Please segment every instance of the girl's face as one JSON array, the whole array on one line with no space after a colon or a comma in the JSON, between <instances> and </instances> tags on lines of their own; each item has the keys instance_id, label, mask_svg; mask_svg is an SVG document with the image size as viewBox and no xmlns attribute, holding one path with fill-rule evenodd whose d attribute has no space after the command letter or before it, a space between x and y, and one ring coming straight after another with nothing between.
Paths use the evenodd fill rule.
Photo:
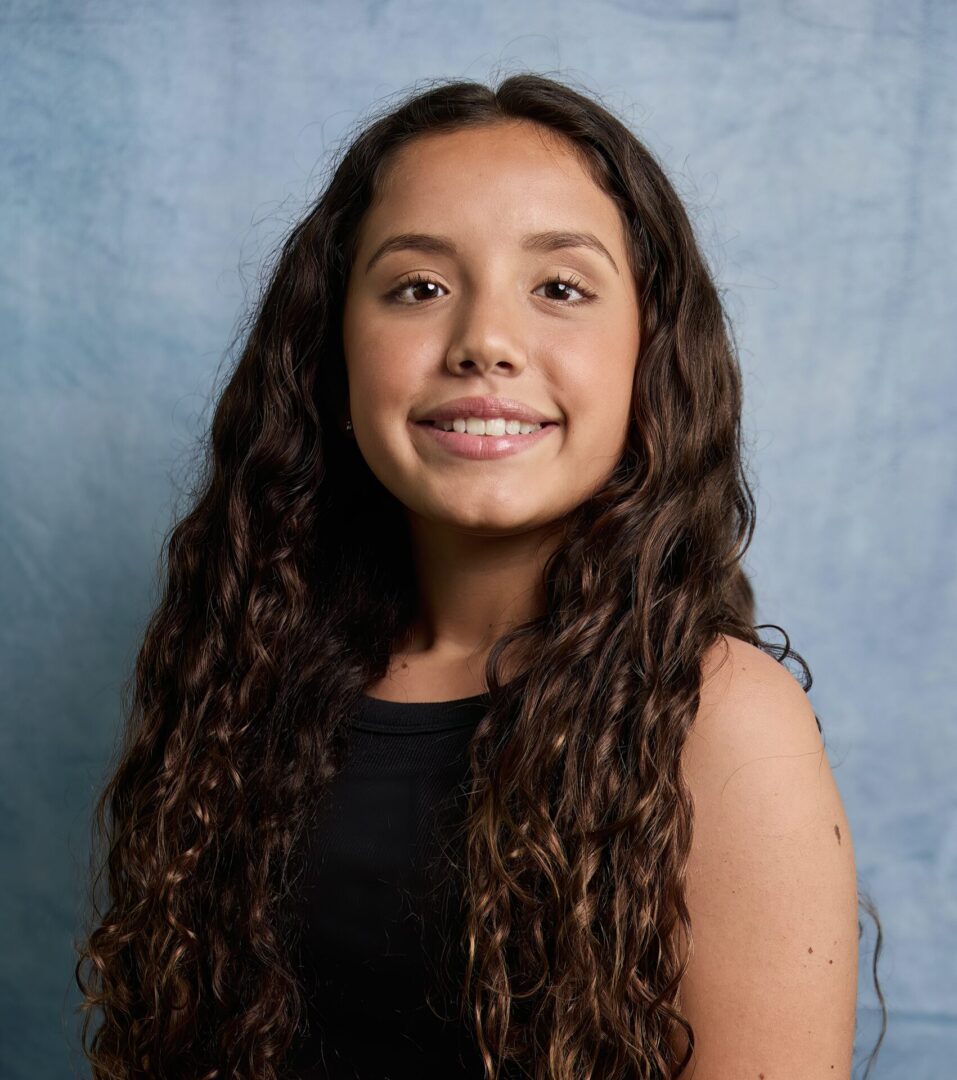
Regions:
<instances>
[{"instance_id":1,"label":"girl's face","mask_svg":"<svg viewBox=\"0 0 957 1080\"><path fill-rule=\"evenodd\" d=\"M636 287L628 265L623 221L616 205L588 176L571 150L534 124L512 122L417 138L397 153L380 198L364 216L346 294L342 332L353 431L360 452L379 481L416 516L475 534L504 535L543 527L566 515L605 482L623 451L631 410L632 381L639 347L639 317ZM491 434L438 434L428 423L443 405L462 398L506 398L555 423L537 435L511 434L515 425L489 424ZM452 404L452 413L464 419L482 415L481 403ZM505 405L490 403L487 414L513 420Z\"/></svg>"}]
</instances>

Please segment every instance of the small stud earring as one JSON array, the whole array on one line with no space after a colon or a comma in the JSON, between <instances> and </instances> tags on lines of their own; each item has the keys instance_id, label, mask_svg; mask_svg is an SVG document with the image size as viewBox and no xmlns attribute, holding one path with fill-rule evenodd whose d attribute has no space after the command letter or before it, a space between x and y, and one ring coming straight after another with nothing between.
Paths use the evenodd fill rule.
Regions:
<instances>
[{"instance_id":1,"label":"small stud earring","mask_svg":"<svg viewBox=\"0 0 957 1080\"><path fill-rule=\"evenodd\" d=\"M352 431L353 425L351 419L347 419L345 423L345 427L347 431Z\"/></svg>"}]
</instances>

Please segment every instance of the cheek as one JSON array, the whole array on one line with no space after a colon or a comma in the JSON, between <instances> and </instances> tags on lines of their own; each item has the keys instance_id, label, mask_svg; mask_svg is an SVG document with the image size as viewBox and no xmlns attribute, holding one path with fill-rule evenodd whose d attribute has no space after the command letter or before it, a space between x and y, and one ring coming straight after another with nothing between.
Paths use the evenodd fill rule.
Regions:
<instances>
[{"instance_id":1,"label":"cheek","mask_svg":"<svg viewBox=\"0 0 957 1080\"><path fill-rule=\"evenodd\" d=\"M401 404L414 396L435 352L428 341L423 339L421 332L401 334L394 326L383 327L377 324L374 314L368 313L363 317L357 317L352 325L344 328L344 347L351 390L377 402Z\"/></svg>"},{"instance_id":2,"label":"cheek","mask_svg":"<svg viewBox=\"0 0 957 1080\"><path fill-rule=\"evenodd\" d=\"M630 350L630 341L623 343L620 338L608 336L603 339L591 339L587 348L575 354L564 368L563 383L567 396L571 423L593 448L608 447L619 444L626 433L632 407L632 395L635 367L635 356Z\"/></svg>"}]
</instances>

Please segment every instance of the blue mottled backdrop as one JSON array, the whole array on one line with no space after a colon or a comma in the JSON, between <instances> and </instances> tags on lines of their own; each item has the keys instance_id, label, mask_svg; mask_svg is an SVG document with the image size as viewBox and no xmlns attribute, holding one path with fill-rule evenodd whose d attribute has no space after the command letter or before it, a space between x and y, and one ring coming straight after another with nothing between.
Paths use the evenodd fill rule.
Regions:
<instances>
[{"instance_id":1,"label":"blue mottled backdrop","mask_svg":"<svg viewBox=\"0 0 957 1080\"><path fill-rule=\"evenodd\" d=\"M330 151L373 104L430 76L488 79L527 67L570 80L603 97L662 158L691 211L736 325L748 393L746 415L760 516L749 558L762 621L782 624L814 673L812 694L853 829L861 886L877 904L886 936L880 969L891 1021L874 1076L886 1080L952 1077L957 1053L957 797L955 790L955 459L955 290L957 5L947 0L598 0L317 3L34 2L0 4L0 578L3 685L0 772L0 1074L7 1080L44 1080L87 1074L76 1048L72 962L88 848L88 817L120 724L120 689L155 597L155 563L222 358L274 244L315 193ZM857 1061L876 1036L872 923L865 918Z\"/></svg>"}]
</instances>

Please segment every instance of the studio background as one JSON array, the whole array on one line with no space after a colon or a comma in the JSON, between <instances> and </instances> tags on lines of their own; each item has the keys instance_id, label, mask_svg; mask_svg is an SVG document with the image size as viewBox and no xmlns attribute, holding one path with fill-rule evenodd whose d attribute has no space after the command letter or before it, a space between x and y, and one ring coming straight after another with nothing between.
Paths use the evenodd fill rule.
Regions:
<instances>
[{"instance_id":1,"label":"studio background","mask_svg":"<svg viewBox=\"0 0 957 1080\"><path fill-rule=\"evenodd\" d=\"M336 144L382 100L435 76L494 80L524 68L554 75L602 98L661 159L689 208L735 324L746 388L745 421L759 522L747 559L762 622L782 625L813 671L813 701L852 827L861 887L877 905L885 936L879 971L891 1017L874 1080L917 1080L951 1075L957 1050L957 794L955 790L955 434L957 308L955 294L957 4L941 1L604 0L513 3L368 0L359 3L9 2L0 6L0 595L3 605L0 746L0 1075L9 1080L46 1080L88 1074L77 1051L73 967L89 844L89 817L121 724L120 691L156 597L155 564L226 351L278 241L318 192ZM875 927L864 914L856 1062L872 1050L879 1020L872 979Z\"/></svg>"}]
</instances>

